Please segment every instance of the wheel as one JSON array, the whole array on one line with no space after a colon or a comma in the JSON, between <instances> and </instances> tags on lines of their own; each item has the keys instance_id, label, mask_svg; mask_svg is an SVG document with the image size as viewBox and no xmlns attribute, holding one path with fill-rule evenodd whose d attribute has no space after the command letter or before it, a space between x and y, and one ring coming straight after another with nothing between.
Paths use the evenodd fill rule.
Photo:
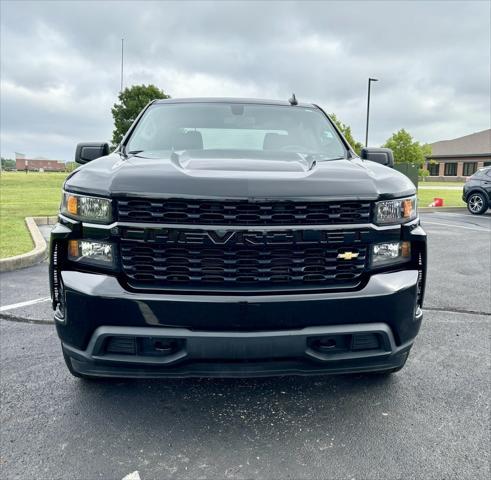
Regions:
<instances>
[{"instance_id":1,"label":"wheel","mask_svg":"<svg viewBox=\"0 0 491 480\"><path fill-rule=\"evenodd\" d=\"M476 215L480 215L486 212L488 208L488 202L484 194L479 192L475 192L470 194L467 200L467 207L470 213Z\"/></svg>"},{"instance_id":2,"label":"wheel","mask_svg":"<svg viewBox=\"0 0 491 480\"><path fill-rule=\"evenodd\" d=\"M97 377L88 376L80 373L74 370L72 364L71 359L63 350L63 357L66 365L69 371L74 377L82 379L86 381L92 381L97 380Z\"/></svg>"}]
</instances>

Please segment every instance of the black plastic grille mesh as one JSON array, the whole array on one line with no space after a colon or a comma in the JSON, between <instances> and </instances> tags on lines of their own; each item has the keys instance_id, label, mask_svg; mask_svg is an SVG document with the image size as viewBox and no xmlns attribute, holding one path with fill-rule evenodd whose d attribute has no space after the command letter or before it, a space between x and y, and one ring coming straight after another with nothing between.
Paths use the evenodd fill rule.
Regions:
<instances>
[{"instance_id":1,"label":"black plastic grille mesh","mask_svg":"<svg viewBox=\"0 0 491 480\"><path fill-rule=\"evenodd\" d=\"M218 245L211 241L206 231L196 231L183 236L173 237L169 231L163 231L149 239L138 241L122 240L120 245L123 270L129 283L137 286L174 287L203 287L236 288L247 287L259 289L272 286L297 287L320 287L328 285L343 285L356 283L366 267L367 248L354 233L347 236L340 232L327 233L316 241L305 240L301 234L292 235L288 232L276 232L270 235L253 234L249 237L241 237L239 233L230 238L223 236L224 245ZM138 237L138 230L126 231L126 237ZM352 239L352 243L345 243L346 238Z\"/></svg>"},{"instance_id":2,"label":"black plastic grille mesh","mask_svg":"<svg viewBox=\"0 0 491 480\"><path fill-rule=\"evenodd\" d=\"M211 225L295 225L299 224L316 225L368 223L370 219L370 202L353 201L335 202L270 201L266 202L252 202L245 200L231 200L225 201L174 199L161 200L145 199L117 199L118 218L120 221L135 222L146 222L176 224Z\"/></svg>"}]
</instances>

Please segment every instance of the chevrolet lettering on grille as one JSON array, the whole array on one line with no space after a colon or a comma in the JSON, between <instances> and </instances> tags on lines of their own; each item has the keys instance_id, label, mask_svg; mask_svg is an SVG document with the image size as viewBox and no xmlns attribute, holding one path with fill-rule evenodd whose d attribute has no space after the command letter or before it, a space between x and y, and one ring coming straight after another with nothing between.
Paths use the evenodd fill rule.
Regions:
<instances>
[{"instance_id":1,"label":"chevrolet lettering on grille","mask_svg":"<svg viewBox=\"0 0 491 480\"><path fill-rule=\"evenodd\" d=\"M196 230L162 229L143 228L139 229L122 229L121 235L123 239L172 244L205 245L226 245L251 246L293 244L341 244L366 243L369 239L370 232L366 230L341 231L313 230L255 231L213 230Z\"/></svg>"}]
</instances>

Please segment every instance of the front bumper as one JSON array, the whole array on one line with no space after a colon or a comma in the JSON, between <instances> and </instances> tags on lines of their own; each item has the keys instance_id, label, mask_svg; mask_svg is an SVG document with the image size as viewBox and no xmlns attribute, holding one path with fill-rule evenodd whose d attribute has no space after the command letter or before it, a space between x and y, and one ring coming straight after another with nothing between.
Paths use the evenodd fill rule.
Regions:
<instances>
[{"instance_id":1,"label":"front bumper","mask_svg":"<svg viewBox=\"0 0 491 480\"><path fill-rule=\"evenodd\" d=\"M329 373L344 373L370 371L382 371L403 366L412 345L412 341L400 346L396 345L391 331L385 323L373 324L359 324L341 327L318 327L292 331L260 332L196 332L185 329L177 329L142 327L100 327L94 334L85 352L63 344L64 352L71 358L72 368L82 374L91 376L148 378L169 377L251 377L285 375L315 375ZM107 353L104 346L109 338L150 340L156 342L170 339L181 342L174 352L163 355L134 355ZM379 339L378 347L360 351L320 351L315 348L314 338L341 338L345 336L365 338L367 334Z\"/></svg>"},{"instance_id":2,"label":"front bumper","mask_svg":"<svg viewBox=\"0 0 491 480\"><path fill-rule=\"evenodd\" d=\"M55 321L64 351L70 356L74 370L87 375L125 377L254 376L294 374L301 375L382 370L397 368L403 364L421 325L422 311L417 307L418 275L416 269L373 275L366 286L359 291L285 295L225 296L133 293L125 290L113 276L68 271L62 271L66 312L65 319ZM112 337L135 339L135 345L169 339L175 342L176 348L164 355L146 350L142 355L138 346L132 354L111 353L107 348L107 339ZM317 349L312 342L322 338L337 338L342 348ZM367 349L353 347L355 339L367 334L376 337L376 342Z\"/></svg>"}]
</instances>

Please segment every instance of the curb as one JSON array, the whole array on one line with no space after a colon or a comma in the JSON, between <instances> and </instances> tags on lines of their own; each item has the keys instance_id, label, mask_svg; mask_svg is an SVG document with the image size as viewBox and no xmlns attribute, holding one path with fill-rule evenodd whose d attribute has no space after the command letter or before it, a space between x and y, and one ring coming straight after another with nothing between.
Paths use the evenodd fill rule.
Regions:
<instances>
[{"instance_id":1,"label":"curb","mask_svg":"<svg viewBox=\"0 0 491 480\"><path fill-rule=\"evenodd\" d=\"M27 318L19 316L7 314L0 313L0 320L2 320L12 322L25 323L29 324L48 325L52 325L55 323L54 320L36 319Z\"/></svg>"},{"instance_id":2,"label":"curb","mask_svg":"<svg viewBox=\"0 0 491 480\"><path fill-rule=\"evenodd\" d=\"M55 224L57 220L57 216L43 216L41 217L26 217L25 222L34 244L34 249L26 253L2 259L0 259L0 272L8 272L31 266L41 262L47 257L47 244L37 225L51 225Z\"/></svg>"}]
</instances>

